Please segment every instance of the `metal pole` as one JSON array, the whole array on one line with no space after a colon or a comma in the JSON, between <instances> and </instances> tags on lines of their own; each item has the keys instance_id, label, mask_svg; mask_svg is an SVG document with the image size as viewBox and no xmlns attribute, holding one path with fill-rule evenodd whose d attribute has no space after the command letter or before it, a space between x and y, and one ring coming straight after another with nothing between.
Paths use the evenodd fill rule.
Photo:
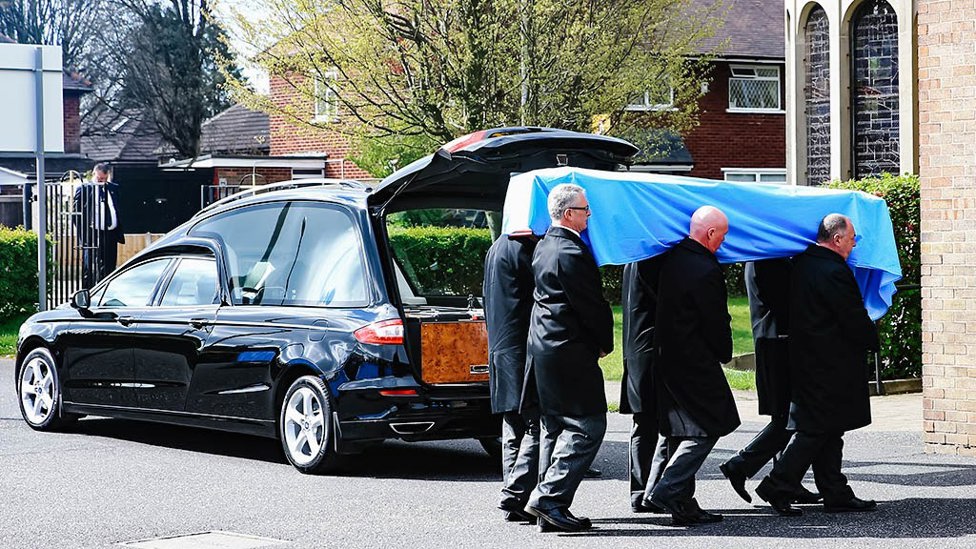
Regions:
<instances>
[{"instance_id":1,"label":"metal pole","mask_svg":"<svg viewBox=\"0 0 976 549\"><path fill-rule=\"evenodd\" d=\"M38 294L39 298L38 305L40 311L46 310L47 300L47 254L46 241L47 223L45 175L44 105L44 63L43 48L39 47L36 50L35 76L36 100L35 108L36 114L36 177L38 193L39 215L37 231L38 245L38 279L39 283Z\"/></svg>"}]
</instances>

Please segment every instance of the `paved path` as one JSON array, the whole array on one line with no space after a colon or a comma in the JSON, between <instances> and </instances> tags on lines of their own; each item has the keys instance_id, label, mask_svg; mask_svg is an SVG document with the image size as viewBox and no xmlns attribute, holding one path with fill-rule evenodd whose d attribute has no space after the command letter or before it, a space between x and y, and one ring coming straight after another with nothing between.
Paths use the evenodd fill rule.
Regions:
<instances>
[{"instance_id":1,"label":"paved path","mask_svg":"<svg viewBox=\"0 0 976 549\"><path fill-rule=\"evenodd\" d=\"M764 424L750 419L755 409L750 393L739 393L745 423L737 432L721 440L699 474L698 497L704 507L727 515L723 523L692 528L672 528L667 517L631 514L629 507L626 465L630 418L610 413L607 437L596 460L605 476L583 483L572 509L595 520L595 530L577 535L540 534L529 526L504 523L495 507L499 486L498 466L472 440L421 444L387 443L350 462L339 476L303 476L285 463L274 441L247 436L109 419L85 418L71 433L37 433L26 427L17 410L10 360L0 360L0 548L119 548L119 542L219 530L284 540L286 548L332 547L571 548L611 547L617 548L835 548L888 547L909 548L976 547L976 459L923 454L920 432L905 430L918 408L918 396L872 398L876 417L883 416L873 427L845 436L845 471L858 495L880 501L878 512L859 515L827 515L814 505L800 518L780 518L763 505L749 505L738 498L718 471L718 464L750 439ZM878 424L890 425L892 430L877 430Z\"/></svg>"},{"instance_id":2,"label":"paved path","mask_svg":"<svg viewBox=\"0 0 976 549\"><path fill-rule=\"evenodd\" d=\"M872 424L860 431L883 432L908 432L919 433L922 428L922 398L921 393L871 397ZM733 391L740 417L743 422L768 422L768 417L759 415L756 391ZM608 403L619 403L620 395L620 382L606 382L605 387Z\"/></svg>"}]
</instances>

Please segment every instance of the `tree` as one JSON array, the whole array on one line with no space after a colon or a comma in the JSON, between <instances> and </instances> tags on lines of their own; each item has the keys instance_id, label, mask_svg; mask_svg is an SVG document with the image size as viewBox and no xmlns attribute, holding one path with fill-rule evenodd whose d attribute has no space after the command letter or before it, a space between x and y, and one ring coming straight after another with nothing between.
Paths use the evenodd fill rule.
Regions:
<instances>
[{"instance_id":1,"label":"tree","mask_svg":"<svg viewBox=\"0 0 976 549\"><path fill-rule=\"evenodd\" d=\"M621 126L643 125L681 130L694 125L706 62L698 53L700 43L712 33L708 10L693 10L682 0L401 0L394 2L380 0L267 0L262 3L267 17L256 18L251 10L237 9L233 18L241 37L267 40L253 45L261 53L255 60L273 75L283 78L306 102L329 98L338 102L342 123L334 126L337 130L374 139L398 135L424 136L439 142L485 127L526 124L590 131L599 114L607 132ZM674 107L632 116L623 108L638 94L666 95L674 89ZM244 91L231 80L241 96L253 106L284 113L297 123L309 123L307 111L274 104Z\"/></svg>"},{"instance_id":2,"label":"tree","mask_svg":"<svg viewBox=\"0 0 976 549\"><path fill-rule=\"evenodd\" d=\"M92 41L98 38L98 32L101 27L100 22L106 4L106 0L0 0L0 33L22 44L61 45L64 66L70 68L84 67Z\"/></svg>"},{"instance_id":3,"label":"tree","mask_svg":"<svg viewBox=\"0 0 976 549\"><path fill-rule=\"evenodd\" d=\"M133 22L123 35L124 39L113 51L114 61L120 69L120 93L114 106L116 110L129 109L142 113L150 119L165 141L174 147L181 156L192 157L199 155L200 128L204 120L230 106L230 99L223 87L225 73L241 80L240 71L232 61L224 40L224 31L212 17L211 7L207 0L172 0L165 2L150 0L112 0L116 5L131 14Z\"/></svg>"}]
</instances>

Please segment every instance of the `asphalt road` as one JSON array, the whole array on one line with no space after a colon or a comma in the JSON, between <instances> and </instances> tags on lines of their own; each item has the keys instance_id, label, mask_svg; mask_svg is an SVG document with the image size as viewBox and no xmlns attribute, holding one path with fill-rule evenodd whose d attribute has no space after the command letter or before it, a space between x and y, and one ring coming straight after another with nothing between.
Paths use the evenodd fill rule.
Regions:
<instances>
[{"instance_id":1,"label":"asphalt road","mask_svg":"<svg viewBox=\"0 0 976 549\"><path fill-rule=\"evenodd\" d=\"M880 510L871 514L831 515L811 506L802 518L775 517L767 506L750 505L737 498L716 467L763 426L749 420L736 433L722 439L699 475L698 497L703 507L726 514L721 524L688 528L670 527L668 517L630 514L626 476L629 418L611 413L607 438L597 459L604 478L584 481L572 510L592 518L596 528L590 532L572 535L543 534L526 525L504 523L495 507L499 486L498 466L472 440L422 444L387 443L354 460L339 476L303 476L284 461L275 441L201 430L96 418L81 420L73 433L34 433L22 420L16 405L11 360L0 360L0 548L111 547L127 541L211 531L225 531L288 541L279 547L654 547L894 547L976 547L976 459L924 454L918 432L868 430L847 435L845 470L859 496L879 500Z\"/></svg>"}]
</instances>

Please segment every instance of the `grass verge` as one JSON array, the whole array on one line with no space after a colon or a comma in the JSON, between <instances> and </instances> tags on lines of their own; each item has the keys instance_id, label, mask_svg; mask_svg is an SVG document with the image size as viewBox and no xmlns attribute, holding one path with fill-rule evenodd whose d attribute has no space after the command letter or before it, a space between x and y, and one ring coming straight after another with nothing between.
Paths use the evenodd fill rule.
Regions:
<instances>
[{"instance_id":1,"label":"grass verge","mask_svg":"<svg viewBox=\"0 0 976 549\"><path fill-rule=\"evenodd\" d=\"M16 345L19 329L21 325L30 315L25 313L8 318L0 321L0 356L4 356L8 357L14 355L16 351Z\"/></svg>"},{"instance_id":2,"label":"grass verge","mask_svg":"<svg viewBox=\"0 0 976 549\"><path fill-rule=\"evenodd\" d=\"M728 299L729 311L732 318L733 354L738 355L752 353L754 349L749 312L748 299L744 297L735 297ZM620 305L613 307L614 323L614 351L599 361L606 381L619 381L622 376L623 367L622 348L622 313ZM732 389L755 389L755 377L754 372L744 372L732 370L726 370L726 376Z\"/></svg>"}]
</instances>

